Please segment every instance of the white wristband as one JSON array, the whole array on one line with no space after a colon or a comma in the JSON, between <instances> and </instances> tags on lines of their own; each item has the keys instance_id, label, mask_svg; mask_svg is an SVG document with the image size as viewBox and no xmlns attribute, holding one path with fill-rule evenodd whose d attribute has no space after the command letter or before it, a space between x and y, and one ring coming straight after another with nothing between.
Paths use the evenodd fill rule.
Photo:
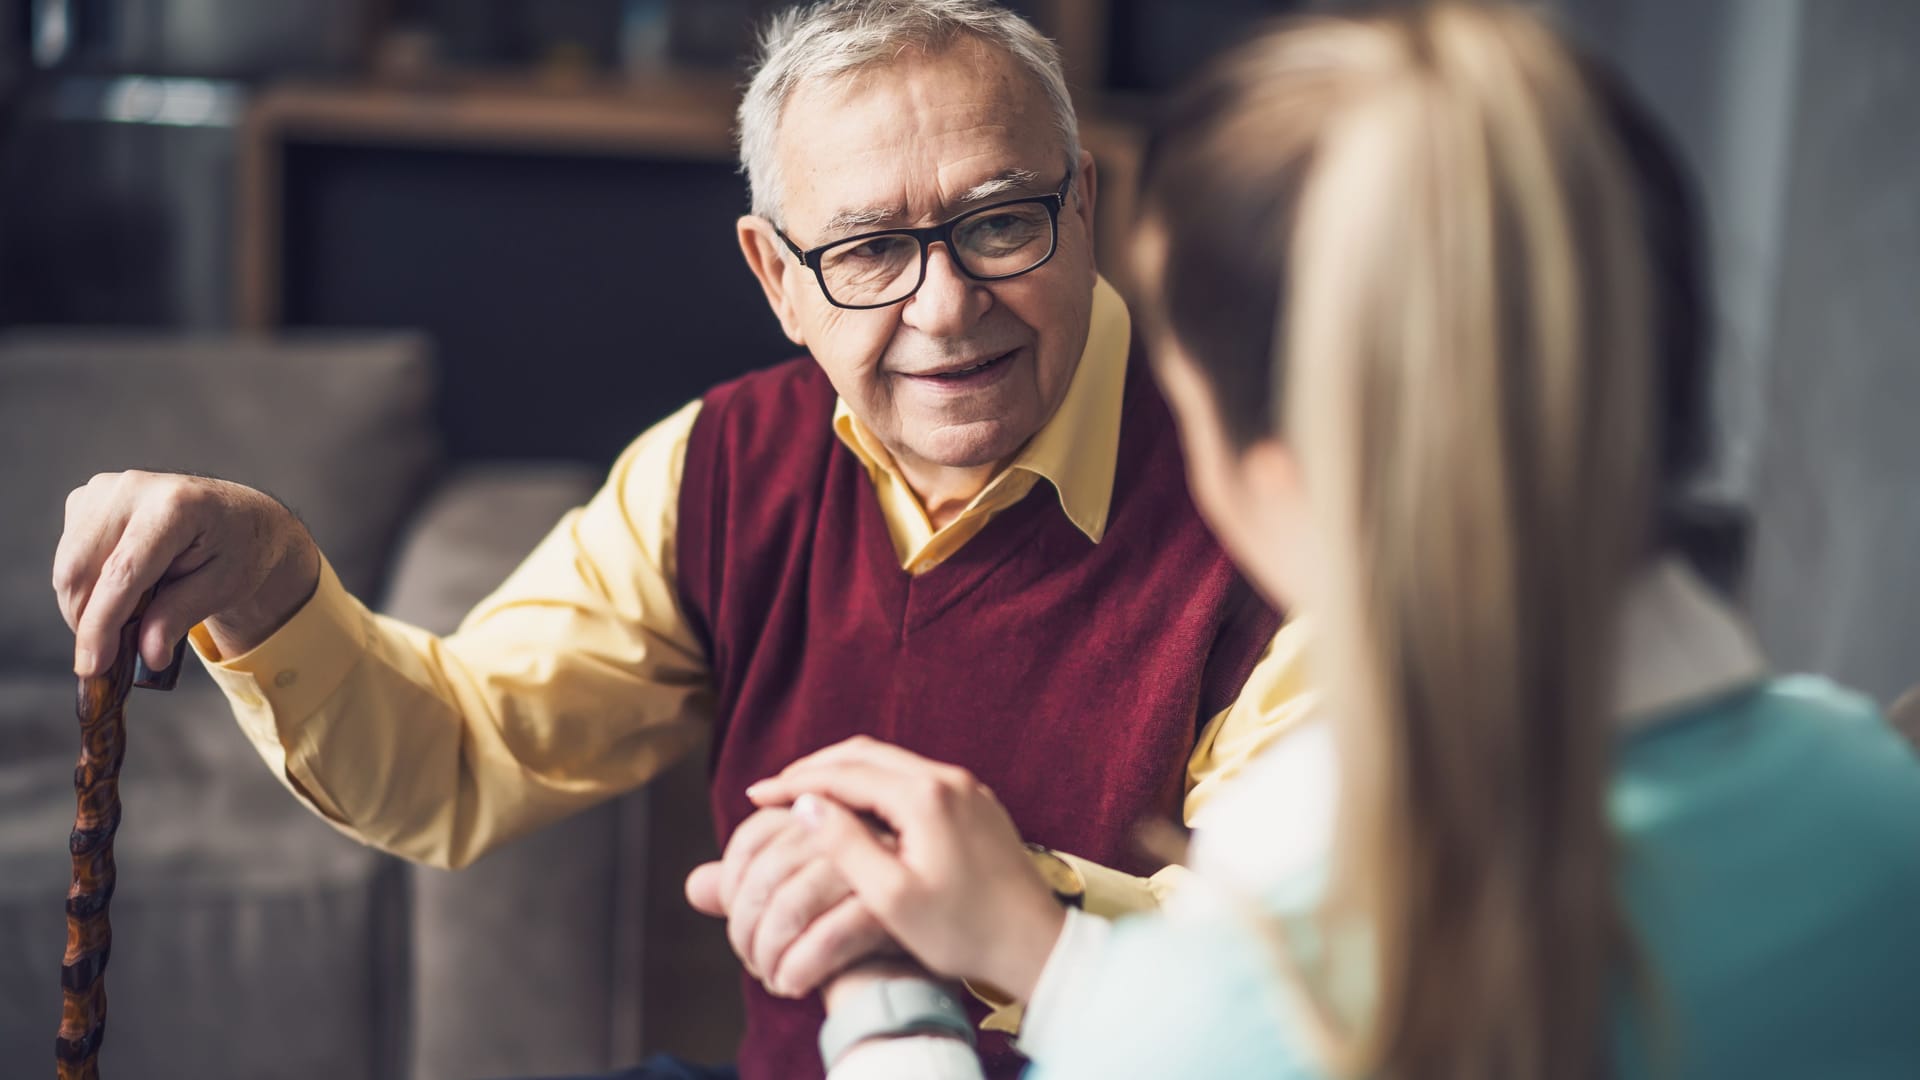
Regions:
<instances>
[{"instance_id":1,"label":"white wristband","mask_svg":"<svg viewBox=\"0 0 1920 1080\"><path fill-rule=\"evenodd\" d=\"M860 988L854 995L839 1002L823 1024L819 1036L819 1048L824 1065L829 1068L851 1047L868 1038L928 1034L950 1035L973 1046L974 1032L963 1008L951 993L933 982L917 978L880 979Z\"/></svg>"}]
</instances>

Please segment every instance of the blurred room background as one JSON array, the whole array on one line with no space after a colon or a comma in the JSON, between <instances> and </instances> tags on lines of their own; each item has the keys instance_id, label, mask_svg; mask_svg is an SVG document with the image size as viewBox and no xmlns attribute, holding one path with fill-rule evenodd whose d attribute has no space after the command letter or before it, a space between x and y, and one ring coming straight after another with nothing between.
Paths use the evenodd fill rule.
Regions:
<instances>
[{"instance_id":1,"label":"blurred room background","mask_svg":"<svg viewBox=\"0 0 1920 1080\"><path fill-rule=\"evenodd\" d=\"M737 252L732 223L747 201L732 155L731 117L753 24L779 0L0 0L0 557L0 699L0 1076L45 1074L58 1012L59 918L73 733L58 663L61 628L45 583L64 492L100 468L197 467L297 493L323 547L357 537L363 594L429 625L451 626L639 431L716 382L791 354ZM117 1077L465 1077L610 1067L657 1049L724 1057L739 1023L723 936L680 903L679 874L711 847L697 760L660 786L450 875L406 869L348 845L294 806L254 759L203 680L184 688L175 726L134 727L108 1070ZM1706 494L1732 511L1725 574L1778 666L1826 672L1889 701L1920 678L1920 346L1920 4L1908 0L1555 0L1569 27L1627 74L1679 137L1708 201L1717 285L1717 459ZM1141 128L1166 90L1258 19L1312 6L1284 0L1030 0L1014 4L1060 41L1101 170L1101 262L1119 284ZM164 757L182 771L143 807L135 777ZM241 817L277 824L224 852L201 850Z\"/></svg>"}]
</instances>

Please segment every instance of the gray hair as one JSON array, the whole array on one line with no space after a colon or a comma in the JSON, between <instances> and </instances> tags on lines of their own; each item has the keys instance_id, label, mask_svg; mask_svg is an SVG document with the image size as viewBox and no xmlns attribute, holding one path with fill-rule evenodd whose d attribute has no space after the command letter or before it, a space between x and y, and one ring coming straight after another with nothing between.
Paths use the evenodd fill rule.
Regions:
<instances>
[{"instance_id":1,"label":"gray hair","mask_svg":"<svg viewBox=\"0 0 1920 1080\"><path fill-rule=\"evenodd\" d=\"M1070 166L1079 158L1079 137L1076 117L1056 46L1022 17L990 0L819 0L783 11L768 22L761 36L750 82L737 111L740 164L749 184L752 212L774 221L779 210L783 182L775 143L778 125L786 102L804 82L851 73L895 58L905 49L937 52L964 35L1004 50L1039 84L1047 98Z\"/></svg>"}]
</instances>

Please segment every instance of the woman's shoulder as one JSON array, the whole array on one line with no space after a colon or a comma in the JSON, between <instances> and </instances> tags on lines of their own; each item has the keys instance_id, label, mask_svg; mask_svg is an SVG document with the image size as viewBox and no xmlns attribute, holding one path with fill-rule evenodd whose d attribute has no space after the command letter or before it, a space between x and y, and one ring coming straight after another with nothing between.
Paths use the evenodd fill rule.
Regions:
<instances>
[{"instance_id":1,"label":"woman's shoulder","mask_svg":"<svg viewBox=\"0 0 1920 1080\"><path fill-rule=\"evenodd\" d=\"M1709 844L1724 834L1739 834L1744 850L1761 846L1752 837L1754 829L1782 841L1823 831L1870 850L1877 842L1920 857L1920 758L1870 699L1820 677L1797 675L1765 679L1744 690L1676 712L1626 738L1618 757L1610 801L1615 826L1628 841L1650 846Z\"/></svg>"},{"instance_id":2,"label":"woman's shoulder","mask_svg":"<svg viewBox=\"0 0 1920 1080\"><path fill-rule=\"evenodd\" d=\"M1823 679L1798 676L1764 680L1747 690L1670 716L1626 740L1615 775L1610 808L1620 839L1620 881L1638 942L1662 991L1656 997L1668 1023L1685 1031L1687 1075L1819 1075L1818 1046L1852 1045L1860 1063L1885 1059L1909 1067L1918 1049L1910 1018L1920 1006L1920 986L1910 975L1920 963L1920 874L1920 760L1869 700ZM1825 1041L1799 1039L1800 1029L1775 1020L1792 1016L1827 1028ZM1620 1045L1631 1059L1653 1043L1631 1035ZM1653 1071L1625 1067L1622 1076L1655 1075ZM1908 1075L1865 1068L1857 1075Z\"/></svg>"},{"instance_id":3,"label":"woman's shoulder","mask_svg":"<svg viewBox=\"0 0 1920 1080\"><path fill-rule=\"evenodd\" d=\"M1883 789L1920 800L1920 758L1869 698L1818 676L1791 675L1765 679L1741 690L1677 710L1643 727L1626 739L1618 760L1615 794L1654 796L1673 802L1695 792L1705 798L1722 798L1791 781L1798 790L1825 789L1864 796Z\"/></svg>"},{"instance_id":4,"label":"woman's shoulder","mask_svg":"<svg viewBox=\"0 0 1920 1080\"><path fill-rule=\"evenodd\" d=\"M1835 724L1856 728L1880 728L1884 726L1884 717L1880 709L1869 697L1822 676L1807 674L1788 674L1767 679L1752 688L1750 692L1722 705L1720 711L1733 715L1746 715L1781 724L1817 724L1825 728Z\"/></svg>"}]
</instances>

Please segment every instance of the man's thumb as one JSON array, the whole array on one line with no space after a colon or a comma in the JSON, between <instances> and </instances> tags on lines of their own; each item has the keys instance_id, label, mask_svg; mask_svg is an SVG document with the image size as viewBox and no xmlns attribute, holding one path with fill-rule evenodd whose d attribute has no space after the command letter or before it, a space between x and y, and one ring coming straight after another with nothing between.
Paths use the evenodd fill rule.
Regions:
<instances>
[{"instance_id":1,"label":"man's thumb","mask_svg":"<svg viewBox=\"0 0 1920 1080\"><path fill-rule=\"evenodd\" d=\"M687 878L685 884L686 897L691 906L706 915L725 918L726 912L721 898L722 864L716 861L704 863L694 868Z\"/></svg>"}]
</instances>

